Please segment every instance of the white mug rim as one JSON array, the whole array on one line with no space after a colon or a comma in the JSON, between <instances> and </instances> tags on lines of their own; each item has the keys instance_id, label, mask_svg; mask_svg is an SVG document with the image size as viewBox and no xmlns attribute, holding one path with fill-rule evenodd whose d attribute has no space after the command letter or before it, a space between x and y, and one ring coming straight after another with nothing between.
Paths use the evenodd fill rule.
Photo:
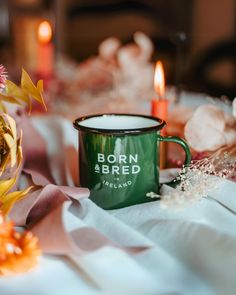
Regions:
<instances>
[{"instance_id":1,"label":"white mug rim","mask_svg":"<svg viewBox=\"0 0 236 295\"><path fill-rule=\"evenodd\" d=\"M137 114L121 113L104 113L100 114L96 114L84 116L80 117L75 120L73 124L75 129L79 130L80 131L85 131L94 133L105 134L132 134L143 133L161 130L166 124L167 123L163 120L159 118L151 116ZM101 117L107 117L109 116L113 116L111 117L118 116L134 117L141 118L151 120L157 122L151 126L147 127L140 127L131 129L129 128L109 128L101 128L85 126L81 125L80 123L84 121L92 118Z\"/></svg>"}]
</instances>

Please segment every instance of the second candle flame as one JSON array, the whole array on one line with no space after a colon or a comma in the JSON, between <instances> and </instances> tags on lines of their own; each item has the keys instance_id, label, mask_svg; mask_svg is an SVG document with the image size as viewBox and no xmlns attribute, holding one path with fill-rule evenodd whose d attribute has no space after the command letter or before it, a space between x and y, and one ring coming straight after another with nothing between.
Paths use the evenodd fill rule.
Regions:
<instances>
[{"instance_id":1,"label":"second candle flame","mask_svg":"<svg viewBox=\"0 0 236 295\"><path fill-rule=\"evenodd\" d=\"M52 37L52 29L50 23L48 21L45 21L41 22L38 28L38 40L42 43L47 44L45 43L49 43Z\"/></svg>"},{"instance_id":2,"label":"second candle flame","mask_svg":"<svg viewBox=\"0 0 236 295\"><path fill-rule=\"evenodd\" d=\"M154 87L157 94L160 98L163 98L165 93L165 81L164 70L163 65L161 61L157 61L155 69L154 78Z\"/></svg>"}]
</instances>

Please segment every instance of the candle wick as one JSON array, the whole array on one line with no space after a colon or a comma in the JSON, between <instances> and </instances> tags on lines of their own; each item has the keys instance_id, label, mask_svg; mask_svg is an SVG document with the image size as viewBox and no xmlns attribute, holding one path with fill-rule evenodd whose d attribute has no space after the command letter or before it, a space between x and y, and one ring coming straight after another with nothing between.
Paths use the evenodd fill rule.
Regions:
<instances>
[{"instance_id":1,"label":"candle wick","mask_svg":"<svg viewBox=\"0 0 236 295\"><path fill-rule=\"evenodd\" d=\"M156 90L156 96L158 100L162 100L164 96L158 91L158 93Z\"/></svg>"}]
</instances>

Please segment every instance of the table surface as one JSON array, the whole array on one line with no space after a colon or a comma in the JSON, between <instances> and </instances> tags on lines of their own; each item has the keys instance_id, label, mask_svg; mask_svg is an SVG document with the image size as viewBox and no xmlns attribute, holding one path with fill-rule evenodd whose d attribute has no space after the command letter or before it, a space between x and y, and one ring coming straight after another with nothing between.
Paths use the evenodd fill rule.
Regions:
<instances>
[{"instance_id":1,"label":"table surface","mask_svg":"<svg viewBox=\"0 0 236 295\"><path fill-rule=\"evenodd\" d=\"M236 244L236 215L226 209L216 202L205 199L187 209L175 212L161 209L158 201L111 211L105 211L99 208L87 198L81 202L85 214L80 212L76 215L69 213L65 218L67 230L70 231L77 227L88 226L94 227L115 241L124 245L149 245L150 249L139 254L129 255L121 250L110 247L104 248L79 258L79 267L75 266L66 259L61 257L43 256L37 269L25 274L10 278L1 278L0 283L0 295L18 295L37 294L41 295L74 294L121 294L235 294ZM225 181L212 196L223 203L236 212L236 183Z\"/></svg>"},{"instance_id":2,"label":"table surface","mask_svg":"<svg viewBox=\"0 0 236 295\"><path fill-rule=\"evenodd\" d=\"M33 295L96 294L184 294L189 295L210 294L235 294L236 283L235 279L236 261L236 184L225 180L210 196L219 201L235 212L233 212L222 206L219 202L209 199L204 199L188 208L177 211L162 209L158 201L133 206L117 210L104 211L87 198L81 201L82 210L76 211L70 210L64 218L65 225L68 232L87 225L95 228L114 241L122 245L147 245L149 249L138 254L129 255L120 249L112 247L105 247L92 253L78 257L76 266L69 258L43 255L37 268L26 274L0 279L0 295ZM48 155L58 152L58 145L77 147L77 132L71 128L71 122L57 116L50 116L33 117L32 120L35 127L48 143ZM52 161L51 168L57 183L61 182L59 170ZM68 175L68 184L74 183ZM55 129L60 132L54 133Z\"/></svg>"}]
</instances>

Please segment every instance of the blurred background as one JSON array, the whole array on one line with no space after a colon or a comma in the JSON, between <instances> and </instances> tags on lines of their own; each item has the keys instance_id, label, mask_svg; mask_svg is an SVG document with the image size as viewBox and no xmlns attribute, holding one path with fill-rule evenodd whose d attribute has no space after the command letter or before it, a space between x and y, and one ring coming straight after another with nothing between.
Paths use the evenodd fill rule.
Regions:
<instances>
[{"instance_id":1,"label":"blurred background","mask_svg":"<svg viewBox=\"0 0 236 295\"><path fill-rule=\"evenodd\" d=\"M126 1L118 0L47 0L0 0L0 63L5 65L16 79L22 66L29 72L35 72L38 66L37 53L40 41L38 35L38 26L44 20L48 20L52 27L52 42L55 53L55 59L62 55L76 62L80 62L96 54L100 43L107 37L114 36L119 37L124 44L130 42L134 32L141 31L147 34L153 42L154 48L153 61L160 59L165 66L167 84L175 85L184 89L207 93L214 96L220 96L225 95L231 99L236 96L236 0L149 0Z\"/></svg>"}]
</instances>

